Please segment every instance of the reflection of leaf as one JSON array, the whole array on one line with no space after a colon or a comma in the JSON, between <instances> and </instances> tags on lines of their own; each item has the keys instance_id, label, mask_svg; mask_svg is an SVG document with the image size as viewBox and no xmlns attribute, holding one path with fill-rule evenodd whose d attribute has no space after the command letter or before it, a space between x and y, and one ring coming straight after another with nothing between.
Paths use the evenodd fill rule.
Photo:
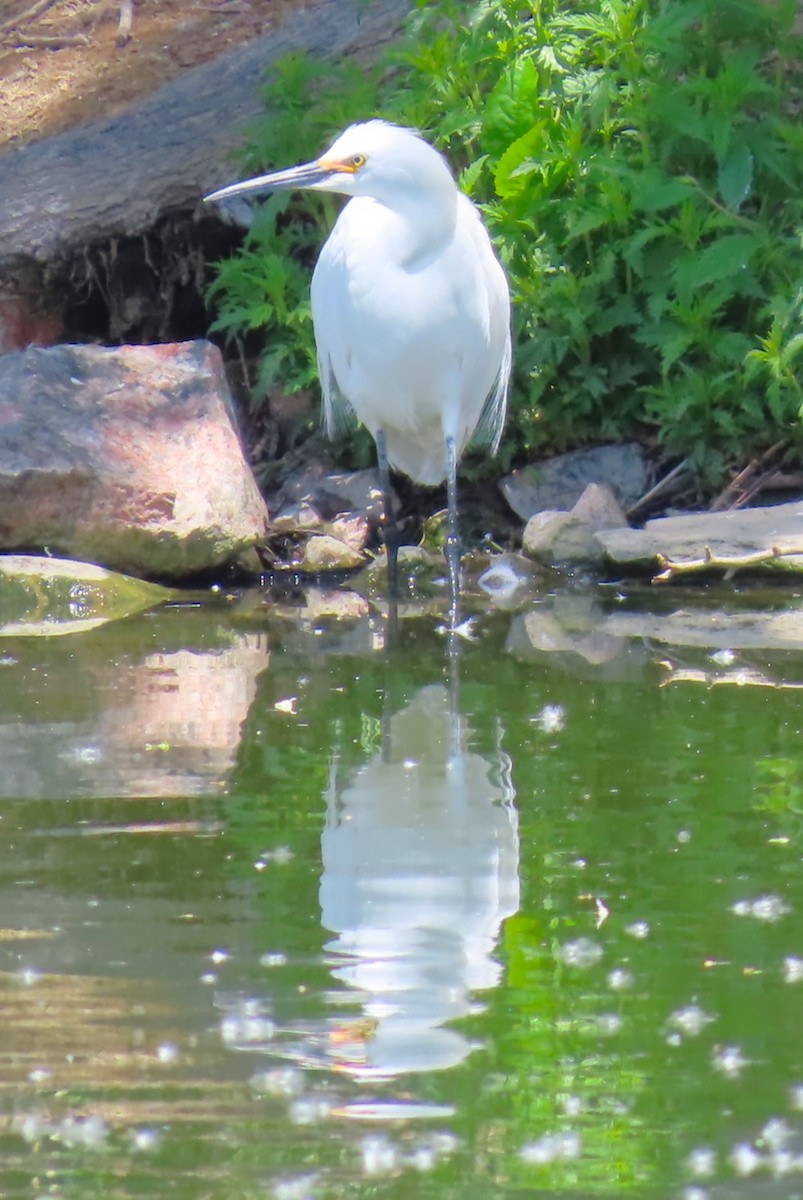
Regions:
<instances>
[{"instance_id":1,"label":"reflection of leaf","mask_svg":"<svg viewBox=\"0 0 803 1200\"><path fill-rule=\"evenodd\" d=\"M757 763L757 770L761 784L762 797L755 806L758 810L779 814L792 814L803 817L803 767L799 761L787 758L764 759Z\"/></svg>"}]
</instances>

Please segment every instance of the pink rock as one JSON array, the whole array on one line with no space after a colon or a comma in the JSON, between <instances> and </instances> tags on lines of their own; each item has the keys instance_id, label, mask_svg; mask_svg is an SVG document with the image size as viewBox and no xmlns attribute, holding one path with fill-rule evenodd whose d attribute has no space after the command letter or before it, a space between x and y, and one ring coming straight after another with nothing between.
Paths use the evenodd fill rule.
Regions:
<instances>
[{"instance_id":1,"label":"pink rock","mask_svg":"<svg viewBox=\"0 0 803 1200\"><path fill-rule=\"evenodd\" d=\"M63 336L63 323L59 315L37 307L19 295L1 294L0 299L0 354L21 350L33 344L40 345L51 345Z\"/></svg>"},{"instance_id":2,"label":"pink rock","mask_svg":"<svg viewBox=\"0 0 803 1200\"><path fill-rule=\"evenodd\" d=\"M46 349L33 348L0 357L0 549L46 549L130 573L171 580L215 569L242 556L265 538L268 513L241 448L220 355L210 343L202 342L119 348L59 345Z\"/></svg>"}]
</instances>

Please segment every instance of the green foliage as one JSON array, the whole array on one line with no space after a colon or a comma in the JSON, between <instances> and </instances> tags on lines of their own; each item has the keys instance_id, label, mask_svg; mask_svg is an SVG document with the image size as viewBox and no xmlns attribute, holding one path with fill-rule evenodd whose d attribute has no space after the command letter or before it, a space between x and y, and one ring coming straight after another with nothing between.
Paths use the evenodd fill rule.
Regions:
<instances>
[{"instance_id":1,"label":"green foliage","mask_svg":"<svg viewBox=\"0 0 803 1200\"><path fill-rule=\"evenodd\" d=\"M802 43L793 33L794 2L758 5L749 0L547 0L524 9L516 0L486 0L473 6L442 0L415 8L403 43L375 75L346 66L321 68L301 58L285 61L267 92L271 115L254 137L251 165L286 164L314 156L348 122L376 114L423 129L448 155L464 188L480 203L511 279L515 307L516 379L503 457L636 433L658 439L668 453L688 456L702 476L714 480L729 464L799 431L803 340L801 281L803 138L794 91ZM279 378L287 390L308 385L314 366L306 271L333 215L318 196L292 201L293 223L285 206L271 200L238 261L223 265L213 292L223 301L218 326L231 332L263 323L270 331L263 386Z\"/></svg>"}]
</instances>

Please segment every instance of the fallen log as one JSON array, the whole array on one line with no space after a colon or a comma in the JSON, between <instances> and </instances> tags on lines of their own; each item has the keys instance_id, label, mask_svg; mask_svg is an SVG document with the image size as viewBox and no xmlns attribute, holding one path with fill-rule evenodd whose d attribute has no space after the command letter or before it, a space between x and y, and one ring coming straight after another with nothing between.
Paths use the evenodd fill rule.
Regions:
<instances>
[{"instance_id":1,"label":"fallen log","mask_svg":"<svg viewBox=\"0 0 803 1200\"><path fill-rule=\"evenodd\" d=\"M262 88L267 67L290 52L304 51L327 59L345 55L369 58L394 36L410 6L409 0L318 0L260 39L185 73L123 114L97 120L54 137L0 154L0 288L7 293L31 295L46 278L49 267L99 239L137 234L151 227L161 213L194 207L202 195L231 176L231 151L242 139L245 125L263 113Z\"/></svg>"}]
</instances>

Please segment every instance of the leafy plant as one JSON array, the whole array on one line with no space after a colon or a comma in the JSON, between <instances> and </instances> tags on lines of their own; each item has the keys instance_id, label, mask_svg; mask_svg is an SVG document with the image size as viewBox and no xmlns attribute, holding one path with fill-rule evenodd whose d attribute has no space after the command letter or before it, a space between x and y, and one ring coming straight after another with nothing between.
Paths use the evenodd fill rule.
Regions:
<instances>
[{"instance_id":1,"label":"leafy plant","mask_svg":"<svg viewBox=\"0 0 803 1200\"><path fill-rule=\"evenodd\" d=\"M685 456L712 483L731 464L799 431L801 389L798 372L803 344L800 280L803 178L803 129L797 116L801 40L793 33L794 0L759 6L746 0L548 0L523 7L515 0L484 0L471 6L442 0L417 4L403 41L374 74L337 66L322 72L302 58L285 61L267 92L271 116L254 135L250 165L283 164L314 156L348 122L375 114L420 128L450 156L462 185L481 205L510 277L515 308L516 378L502 460L588 441L636 435L657 440L668 454ZM212 294L222 302L217 326L231 332L264 324L269 331L261 387L279 381L288 390L308 385L314 369L306 274L335 211L316 195L266 205L239 259L221 266Z\"/></svg>"}]
</instances>

